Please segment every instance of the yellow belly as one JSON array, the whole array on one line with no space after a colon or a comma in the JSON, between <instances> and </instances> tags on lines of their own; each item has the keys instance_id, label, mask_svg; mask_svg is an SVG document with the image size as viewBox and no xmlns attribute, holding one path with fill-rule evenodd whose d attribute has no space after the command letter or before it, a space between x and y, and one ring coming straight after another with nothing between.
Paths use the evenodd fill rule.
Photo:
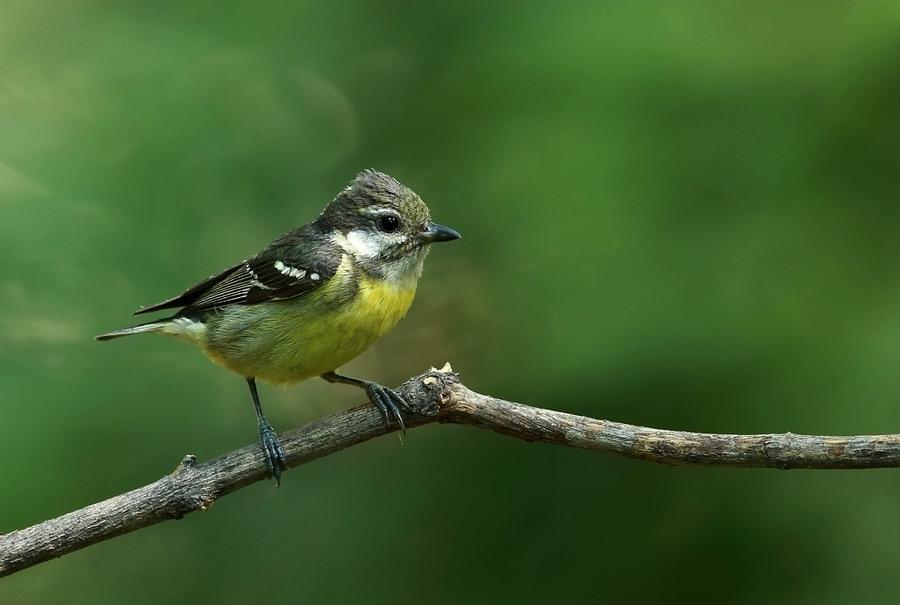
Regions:
<instances>
[{"instance_id":1,"label":"yellow belly","mask_svg":"<svg viewBox=\"0 0 900 605\"><path fill-rule=\"evenodd\" d=\"M273 383L294 383L335 369L362 353L379 337L391 329L407 313L415 294L415 281L409 287L398 287L381 280L363 277L359 281L359 290L352 300L339 306L335 305L327 288L293 300L259 304L223 312L222 316L209 321L206 349L211 358L239 374Z\"/></svg>"}]
</instances>

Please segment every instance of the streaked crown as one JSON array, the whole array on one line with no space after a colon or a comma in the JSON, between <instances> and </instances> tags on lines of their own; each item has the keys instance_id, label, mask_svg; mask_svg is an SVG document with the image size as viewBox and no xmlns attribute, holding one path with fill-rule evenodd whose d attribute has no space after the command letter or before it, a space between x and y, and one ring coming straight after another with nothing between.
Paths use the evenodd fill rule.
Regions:
<instances>
[{"instance_id":1,"label":"streaked crown","mask_svg":"<svg viewBox=\"0 0 900 605\"><path fill-rule=\"evenodd\" d=\"M371 169L366 169L358 174L354 179L323 211L320 220L326 223L332 228L337 228L344 232L369 226L377 228L378 218L392 214L401 220L397 230L411 233L427 224L430 219L430 212L427 206L415 192L387 174Z\"/></svg>"}]
</instances>

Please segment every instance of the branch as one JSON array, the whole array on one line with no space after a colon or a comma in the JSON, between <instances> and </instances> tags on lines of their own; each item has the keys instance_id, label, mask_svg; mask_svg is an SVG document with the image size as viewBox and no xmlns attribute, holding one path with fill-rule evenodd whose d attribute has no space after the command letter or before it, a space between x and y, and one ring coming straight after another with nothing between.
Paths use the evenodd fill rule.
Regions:
<instances>
[{"instance_id":1,"label":"branch","mask_svg":"<svg viewBox=\"0 0 900 605\"><path fill-rule=\"evenodd\" d=\"M408 381L396 389L410 403L409 428L435 422L473 425L528 441L538 441L620 454L624 456L667 464L699 464L712 466L835 469L887 468L900 466L900 434L869 436L816 436L787 433L750 435L696 433L655 429L573 415L505 401L470 391L446 365L444 370L431 370ZM114 537L170 519L178 519L191 512L208 509L218 498L268 476L259 445L253 444L198 465L193 456L186 456L173 473L151 484L30 527L0 536L0 577ZM385 428L381 415L369 405L327 417L280 435L289 467L295 467L394 430Z\"/></svg>"}]
</instances>

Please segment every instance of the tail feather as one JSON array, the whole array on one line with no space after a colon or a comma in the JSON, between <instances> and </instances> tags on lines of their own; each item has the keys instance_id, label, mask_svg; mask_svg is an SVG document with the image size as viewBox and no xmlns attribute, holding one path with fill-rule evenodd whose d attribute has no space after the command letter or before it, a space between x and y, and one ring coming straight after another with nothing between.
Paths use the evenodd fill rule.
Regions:
<instances>
[{"instance_id":1,"label":"tail feather","mask_svg":"<svg viewBox=\"0 0 900 605\"><path fill-rule=\"evenodd\" d=\"M166 320L149 322L132 326L122 329L102 334L96 336L95 339L99 341L104 341L130 335L160 331L168 324L168 319Z\"/></svg>"}]
</instances>

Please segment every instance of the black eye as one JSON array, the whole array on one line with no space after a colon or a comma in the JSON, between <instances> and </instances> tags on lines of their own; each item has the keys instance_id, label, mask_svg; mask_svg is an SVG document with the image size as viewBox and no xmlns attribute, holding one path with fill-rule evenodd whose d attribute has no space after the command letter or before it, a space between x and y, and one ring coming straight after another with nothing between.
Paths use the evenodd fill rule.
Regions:
<instances>
[{"instance_id":1,"label":"black eye","mask_svg":"<svg viewBox=\"0 0 900 605\"><path fill-rule=\"evenodd\" d=\"M378 229L384 232L389 233L396 231L400 223L399 218L395 215L391 214L387 214L381 216L378 220Z\"/></svg>"}]
</instances>

